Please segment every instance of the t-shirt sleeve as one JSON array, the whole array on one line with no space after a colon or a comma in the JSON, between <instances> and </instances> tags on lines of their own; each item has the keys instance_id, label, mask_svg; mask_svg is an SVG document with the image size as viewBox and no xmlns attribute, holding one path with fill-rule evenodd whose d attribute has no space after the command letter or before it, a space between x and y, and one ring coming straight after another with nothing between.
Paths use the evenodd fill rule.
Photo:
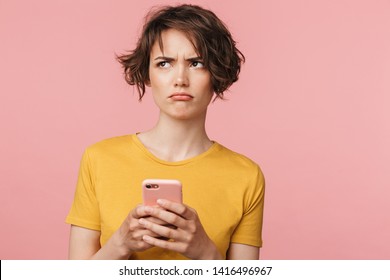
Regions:
<instances>
[{"instance_id":1,"label":"t-shirt sleeve","mask_svg":"<svg viewBox=\"0 0 390 280\"><path fill-rule=\"evenodd\" d=\"M79 172L74 199L69 213L65 221L69 224L75 225L86 228L96 230L100 230L100 220L99 207L98 202L96 196L95 183L95 179L93 175L93 170L90 155L88 149L86 149L82 157Z\"/></svg>"},{"instance_id":2,"label":"t-shirt sleeve","mask_svg":"<svg viewBox=\"0 0 390 280\"><path fill-rule=\"evenodd\" d=\"M249 245L258 247L262 247L262 230L263 218L264 202L265 182L263 174L257 165L257 169L253 176L248 188L245 194L244 201L244 211L243 215L239 224L236 228L231 239L231 243L237 243Z\"/></svg>"}]
</instances>

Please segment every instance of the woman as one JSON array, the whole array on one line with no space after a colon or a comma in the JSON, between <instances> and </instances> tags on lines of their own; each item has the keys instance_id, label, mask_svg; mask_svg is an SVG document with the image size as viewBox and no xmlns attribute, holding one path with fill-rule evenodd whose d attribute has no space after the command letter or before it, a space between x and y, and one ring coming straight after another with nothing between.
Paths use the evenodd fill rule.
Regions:
<instances>
[{"instance_id":1,"label":"woman","mask_svg":"<svg viewBox=\"0 0 390 280\"><path fill-rule=\"evenodd\" d=\"M74 202L66 221L71 225L69 258L75 259L258 259L262 243L261 236L264 194L264 178L257 164L244 156L236 153L209 139L205 129L207 108L213 97L222 98L224 92L237 80L244 57L237 48L228 30L215 14L198 6L182 5L173 7L165 7L148 15L142 34L134 51L129 54L117 57L124 67L126 81L132 85L136 85L142 100L146 86L151 87L154 100L160 111L158 122L153 128L145 132L108 139L88 147L83 155ZM165 200L159 201L159 207L142 206L141 183L145 178L177 179L183 183L183 204Z\"/></svg>"}]
</instances>

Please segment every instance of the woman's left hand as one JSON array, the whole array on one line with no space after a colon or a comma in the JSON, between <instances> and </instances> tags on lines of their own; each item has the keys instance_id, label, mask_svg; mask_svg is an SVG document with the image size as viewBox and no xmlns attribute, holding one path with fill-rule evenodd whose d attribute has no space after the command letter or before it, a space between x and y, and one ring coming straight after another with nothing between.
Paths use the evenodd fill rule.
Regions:
<instances>
[{"instance_id":1,"label":"woman's left hand","mask_svg":"<svg viewBox=\"0 0 390 280\"><path fill-rule=\"evenodd\" d=\"M145 212L151 216L162 220L175 227L175 228L165 226L154 223L145 219L140 219L139 223L147 229L161 236L171 240L158 239L147 235L143 235L143 240L151 245L162 248L178 252L191 259L222 259L222 257L214 243L207 235L203 227L195 210L183 204L173 202L166 200L158 200L158 205L162 208L156 207L146 207Z\"/></svg>"}]
</instances>

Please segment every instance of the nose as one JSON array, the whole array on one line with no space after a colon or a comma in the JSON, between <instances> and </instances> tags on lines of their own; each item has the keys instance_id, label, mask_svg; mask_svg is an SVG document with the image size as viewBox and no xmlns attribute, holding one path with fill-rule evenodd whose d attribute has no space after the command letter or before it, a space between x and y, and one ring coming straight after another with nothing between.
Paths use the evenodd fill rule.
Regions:
<instances>
[{"instance_id":1,"label":"nose","mask_svg":"<svg viewBox=\"0 0 390 280\"><path fill-rule=\"evenodd\" d=\"M175 75L175 87L184 87L189 85L189 82L187 70L184 66L181 65L177 67Z\"/></svg>"}]
</instances>

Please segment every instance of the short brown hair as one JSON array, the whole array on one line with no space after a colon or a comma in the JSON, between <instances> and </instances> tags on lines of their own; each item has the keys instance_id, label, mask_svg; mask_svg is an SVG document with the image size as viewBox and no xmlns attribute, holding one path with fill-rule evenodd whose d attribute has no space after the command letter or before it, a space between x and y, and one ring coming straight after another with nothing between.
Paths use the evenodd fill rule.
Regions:
<instances>
[{"instance_id":1,"label":"short brown hair","mask_svg":"<svg viewBox=\"0 0 390 280\"><path fill-rule=\"evenodd\" d=\"M241 66L245 59L244 55L236 48L236 43L224 23L211 11L195 5L184 4L177 6L166 6L149 12L146 17L141 36L138 41L135 49L128 54L117 56L118 61L121 63L124 69L125 80L131 85L136 85L139 95L140 101L145 93L145 86L149 81L149 64L151 49L155 42L159 42L160 48L163 48L161 35L162 31L169 29L174 29L185 33L193 44L198 54L202 59L205 66L211 74L211 79L213 90L219 98L223 99L223 94L233 83L237 81Z\"/></svg>"}]
</instances>

